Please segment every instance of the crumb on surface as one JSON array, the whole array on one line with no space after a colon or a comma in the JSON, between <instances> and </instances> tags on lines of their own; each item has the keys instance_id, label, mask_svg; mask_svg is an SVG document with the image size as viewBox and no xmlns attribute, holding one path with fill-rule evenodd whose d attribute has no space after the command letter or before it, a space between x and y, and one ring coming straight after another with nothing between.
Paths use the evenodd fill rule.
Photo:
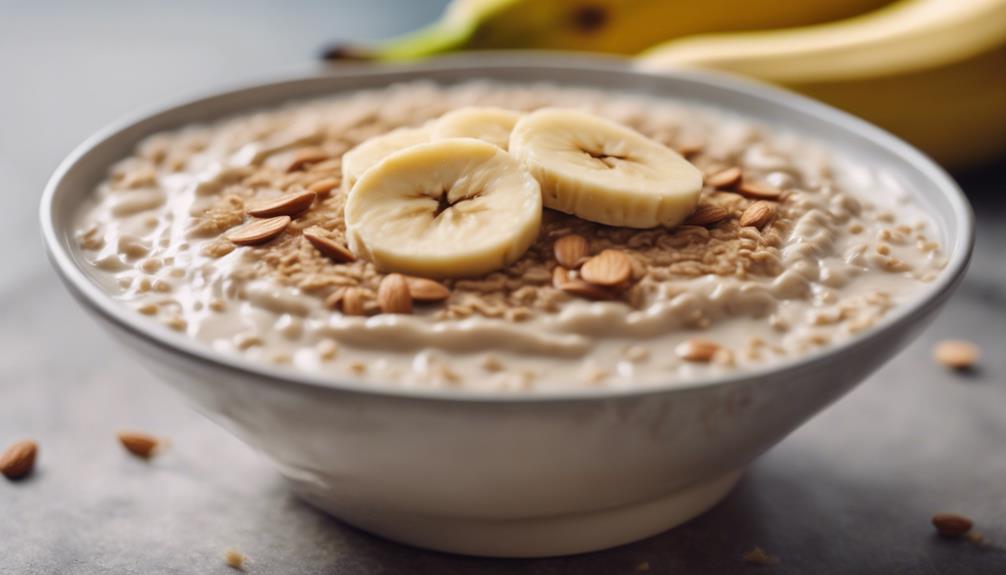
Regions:
<instances>
[{"instance_id":1,"label":"crumb on surface","mask_svg":"<svg viewBox=\"0 0 1006 575\"><path fill-rule=\"evenodd\" d=\"M779 563L778 557L768 554L761 548L756 546L742 555L743 562L759 565L774 565Z\"/></svg>"},{"instance_id":2,"label":"crumb on surface","mask_svg":"<svg viewBox=\"0 0 1006 575\"><path fill-rule=\"evenodd\" d=\"M636 572L651 572L651 567L649 561L643 561L638 564L635 569Z\"/></svg>"},{"instance_id":3,"label":"crumb on surface","mask_svg":"<svg viewBox=\"0 0 1006 575\"><path fill-rule=\"evenodd\" d=\"M225 561L228 567L241 571L244 571L245 563L246 559L245 555L236 549L230 548L225 551L224 555Z\"/></svg>"}]
</instances>

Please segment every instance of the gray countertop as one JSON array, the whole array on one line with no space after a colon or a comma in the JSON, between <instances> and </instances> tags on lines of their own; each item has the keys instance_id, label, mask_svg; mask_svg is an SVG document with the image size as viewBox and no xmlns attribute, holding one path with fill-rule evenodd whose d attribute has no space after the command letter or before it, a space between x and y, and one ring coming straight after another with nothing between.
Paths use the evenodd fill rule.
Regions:
<instances>
[{"instance_id":1,"label":"gray countertop","mask_svg":"<svg viewBox=\"0 0 1006 575\"><path fill-rule=\"evenodd\" d=\"M308 63L318 46L331 39L380 37L406 30L437 15L443 2L321 1L282 4L244 1L148 3L103 1L14 3L0 0L0 333L0 447L24 435L42 444L38 471L25 482L0 481L0 574L119 574L230 573L221 559L224 549L235 546L250 557L249 573L628 574L647 561L652 573L981 574L1006 573L1006 195L1005 162L981 173L958 174L976 206L979 224L977 253L966 281L935 324L899 356L846 397L756 462L724 503L682 527L636 544L583 556L538 560L492 560L458 557L395 545L348 527L295 499L266 460L197 414L120 349L70 300L43 257L34 213L44 180L62 157L91 132L124 113L155 102ZM986 350L979 370L967 376L945 372L929 358L932 343L947 336L972 339ZM126 456L115 442L114 432L135 427L170 437L173 448L148 464ZM928 518L940 510L970 515L991 543L983 546L934 537ZM740 554L757 545L781 559L778 566L744 565Z\"/></svg>"}]
</instances>

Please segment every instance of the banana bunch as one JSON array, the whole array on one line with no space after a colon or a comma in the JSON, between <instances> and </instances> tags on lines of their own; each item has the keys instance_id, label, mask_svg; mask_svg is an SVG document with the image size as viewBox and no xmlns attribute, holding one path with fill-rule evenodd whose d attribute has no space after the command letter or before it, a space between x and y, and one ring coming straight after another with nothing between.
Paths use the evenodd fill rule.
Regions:
<instances>
[{"instance_id":1,"label":"banana bunch","mask_svg":"<svg viewBox=\"0 0 1006 575\"><path fill-rule=\"evenodd\" d=\"M778 0L706 0L702 2L675 2L660 0L455 0L437 23L411 34L371 48L350 46L331 51L330 56L390 60L414 59L453 50L514 49L518 48L604 52L637 56L636 64L648 70L699 68L724 70L783 85L852 112L909 140L950 168L968 167L1006 154L1006 0Z\"/></svg>"},{"instance_id":2,"label":"banana bunch","mask_svg":"<svg viewBox=\"0 0 1006 575\"><path fill-rule=\"evenodd\" d=\"M381 270L425 277L464 277L484 275L516 261L537 240L544 206L603 224L639 228L678 225L694 211L703 183L702 173L676 152L620 124L581 111L545 108L523 116L516 112L493 108L462 108L421 127L396 130L364 142L344 155L343 180L349 191L344 213L349 247L353 253L374 263Z\"/></svg>"},{"instance_id":3,"label":"banana bunch","mask_svg":"<svg viewBox=\"0 0 1006 575\"><path fill-rule=\"evenodd\" d=\"M804 28L733 34L708 35L673 41L644 52L637 61L639 66L652 70L698 67L733 72L780 84L852 112L903 137L949 167L967 167L1006 155L1006 0L905 0L865 16Z\"/></svg>"}]
</instances>

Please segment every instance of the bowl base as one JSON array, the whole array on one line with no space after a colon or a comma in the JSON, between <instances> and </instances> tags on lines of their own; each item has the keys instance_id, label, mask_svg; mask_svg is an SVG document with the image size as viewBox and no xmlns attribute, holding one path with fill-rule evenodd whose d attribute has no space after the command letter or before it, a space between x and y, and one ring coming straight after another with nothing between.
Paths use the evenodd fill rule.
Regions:
<instances>
[{"instance_id":1,"label":"bowl base","mask_svg":"<svg viewBox=\"0 0 1006 575\"><path fill-rule=\"evenodd\" d=\"M551 516L498 520L413 514L381 509L340 505L339 499L319 493L309 485L290 478L299 494L310 503L361 529L391 540L424 548L466 555L494 557L542 557L574 554L600 550L637 541L679 525L710 509L727 495L740 477L742 470L736 470L714 478L693 483L674 492L652 500L613 508Z\"/></svg>"}]
</instances>

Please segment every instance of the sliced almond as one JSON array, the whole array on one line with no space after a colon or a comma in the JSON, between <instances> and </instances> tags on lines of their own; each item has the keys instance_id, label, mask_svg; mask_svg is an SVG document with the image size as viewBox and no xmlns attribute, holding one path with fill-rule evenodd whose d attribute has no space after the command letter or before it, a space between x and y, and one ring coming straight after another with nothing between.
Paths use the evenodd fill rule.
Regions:
<instances>
[{"instance_id":1,"label":"sliced almond","mask_svg":"<svg viewBox=\"0 0 1006 575\"><path fill-rule=\"evenodd\" d=\"M632 263L629 257L623 252L612 249L607 249L586 261L580 269L580 276L589 283L602 286L614 286L624 284L632 275Z\"/></svg>"},{"instance_id":2,"label":"sliced almond","mask_svg":"<svg viewBox=\"0 0 1006 575\"><path fill-rule=\"evenodd\" d=\"M562 289L563 284L567 283L570 279L568 270L567 270L561 266L557 266L553 269L552 280L552 286L557 289Z\"/></svg>"},{"instance_id":3,"label":"sliced almond","mask_svg":"<svg viewBox=\"0 0 1006 575\"><path fill-rule=\"evenodd\" d=\"M284 215L281 216L253 221L233 229L226 234L226 239L235 244L240 245L254 245L264 243L273 239L281 234L291 222L291 217Z\"/></svg>"},{"instance_id":4,"label":"sliced almond","mask_svg":"<svg viewBox=\"0 0 1006 575\"><path fill-rule=\"evenodd\" d=\"M731 167L717 172L710 175L705 178L705 184L716 189L723 189L732 188L742 182L742 170L737 167Z\"/></svg>"},{"instance_id":5,"label":"sliced almond","mask_svg":"<svg viewBox=\"0 0 1006 575\"><path fill-rule=\"evenodd\" d=\"M782 195L782 191L777 188L764 184L749 182L744 181L737 187L736 192L741 195L752 199L765 200L779 200Z\"/></svg>"},{"instance_id":6,"label":"sliced almond","mask_svg":"<svg viewBox=\"0 0 1006 575\"><path fill-rule=\"evenodd\" d=\"M318 229L308 229L303 232L303 237L309 241L314 247L323 254L340 263L352 262L356 260L355 256L346 247L326 236Z\"/></svg>"},{"instance_id":7,"label":"sliced almond","mask_svg":"<svg viewBox=\"0 0 1006 575\"><path fill-rule=\"evenodd\" d=\"M940 363L948 368L960 370L966 370L972 368L978 360L980 356L980 350L978 346L971 342L963 340L945 340L940 342L934 347L933 352L934 358Z\"/></svg>"},{"instance_id":8,"label":"sliced almond","mask_svg":"<svg viewBox=\"0 0 1006 575\"><path fill-rule=\"evenodd\" d=\"M691 142L687 143L683 143L675 146L675 150L681 155L687 158L700 154L704 148L703 144L696 142Z\"/></svg>"},{"instance_id":9,"label":"sliced almond","mask_svg":"<svg viewBox=\"0 0 1006 575\"><path fill-rule=\"evenodd\" d=\"M286 171L291 172L298 170L309 164L319 162L330 158L329 154L320 148L304 148L297 151L287 166Z\"/></svg>"},{"instance_id":10,"label":"sliced almond","mask_svg":"<svg viewBox=\"0 0 1006 575\"><path fill-rule=\"evenodd\" d=\"M575 269L589 258L590 254L590 249L588 240L582 236L575 234L571 234L562 237L555 241L553 248L554 254L559 264L564 267L570 269Z\"/></svg>"},{"instance_id":11,"label":"sliced almond","mask_svg":"<svg viewBox=\"0 0 1006 575\"><path fill-rule=\"evenodd\" d=\"M569 271L558 265L553 271L553 285L555 288L575 296L595 300L609 300L616 299L616 294L610 290L601 286L592 284L578 278L570 277Z\"/></svg>"},{"instance_id":12,"label":"sliced almond","mask_svg":"<svg viewBox=\"0 0 1006 575\"><path fill-rule=\"evenodd\" d=\"M350 287L345 290L340 300L342 314L353 316L362 316L367 315L366 304L363 289L355 287Z\"/></svg>"},{"instance_id":13,"label":"sliced almond","mask_svg":"<svg viewBox=\"0 0 1006 575\"><path fill-rule=\"evenodd\" d=\"M154 453L160 442L156 437L142 432L130 431L122 431L117 434L119 440L123 447L132 454L140 458L149 459Z\"/></svg>"},{"instance_id":14,"label":"sliced almond","mask_svg":"<svg viewBox=\"0 0 1006 575\"><path fill-rule=\"evenodd\" d=\"M720 348L719 344L710 340L698 338L692 338L676 346L675 352L678 356L687 361L706 363L710 362L714 357Z\"/></svg>"},{"instance_id":15,"label":"sliced almond","mask_svg":"<svg viewBox=\"0 0 1006 575\"><path fill-rule=\"evenodd\" d=\"M933 516L931 521L939 534L944 537L958 537L964 535L972 529L973 523L971 519L957 514L945 513L940 513Z\"/></svg>"},{"instance_id":16,"label":"sliced almond","mask_svg":"<svg viewBox=\"0 0 1006 575\"><path fill-rule=\"evenodd\" d=\"M442 301L448 299L451 292L446 286L436 281L425 278L411 277L407 277L407 281L410 295L413 300L424 302L433 302Z\"/></svg>"},{"instance_id":17,"label":"sliced almond","mask_svg":"<svg viewBox=\"0 0 1006 575\"><path fill-rule=\"evenodd\" d=\"M303 212L309 208L314 201L317 195L315 192L307 190L290 193L276 199L262 203L251 209L248 210L248 214L254 217L263 218L270 218L284 215L291 216L295 216Z\"/></svg>"},{"instance_id":18,"label":"sliced almond","mask_svg":"<svg viewBox=\"0 0 1006 575\"><path fill-rule=\"evenodd\" d=\"M402 274L393 273L384 277L379 285L377 297L380 308L383 313L396 314L408 314L412 312L412 298L407 280Z\"/></svg>"},{"instance_id":19,"label":"sliced almond","mask_svg":"<svg viewBox=\"0 0 1006 575\"><path fill-rule=\"evenodd\" d=\"M577 278L572 278L561 285L560 289L565 292L578 297L594 300L610 300L617 299L617 295L609 289L602 286L596 285Z\"/></svg>"},{"instance_id":20,"label":"sliced almond","mask_svg":"<svg viewBox=\"0 0 1006 575\"><path fill-rule=\"evenodd\" d=\"M32 440L25 439L16 442L8 447L0 457L0 474L11 480L19 479L26 476L33 470L38 450L38 446L36 442Z\"/></svg>"},{"instance_id":21,"label":"sliced almond","mask_svg":"<svg viewBox=\"0 0 1006 575\"><path fill-rule=\"evenodd\" d=\"M337 188L342 184L340 178L330 177L312 183L307 189L315 193L319 196L325 196L331 193L331 191Z\"/></svg>"},{"instance_id":22,"label":"sliced almond","mask_svg":"<svg viewBox=\"0 0 1006 575\"><path fill-rule=\"evenodd\" d=\"M757 228L761 228L772 220L776 212L776 208L775 204L765 201L757 201L749 206L741 215L739 219L739 225L743 227L752 226Z\"/></svg>"},{"instance_id":23,"label":"sliced almond","mask_svg":"<svg viewBox=\"0 0 1006 575\"><path fill-rule=\"evenodd\" d=\"M690 216L685 220L685 224L689 225L704 226L714 224L724 219L729 215L729 211L719 206L711 204L700 204Z\"/></svg>"}]
</instances>

